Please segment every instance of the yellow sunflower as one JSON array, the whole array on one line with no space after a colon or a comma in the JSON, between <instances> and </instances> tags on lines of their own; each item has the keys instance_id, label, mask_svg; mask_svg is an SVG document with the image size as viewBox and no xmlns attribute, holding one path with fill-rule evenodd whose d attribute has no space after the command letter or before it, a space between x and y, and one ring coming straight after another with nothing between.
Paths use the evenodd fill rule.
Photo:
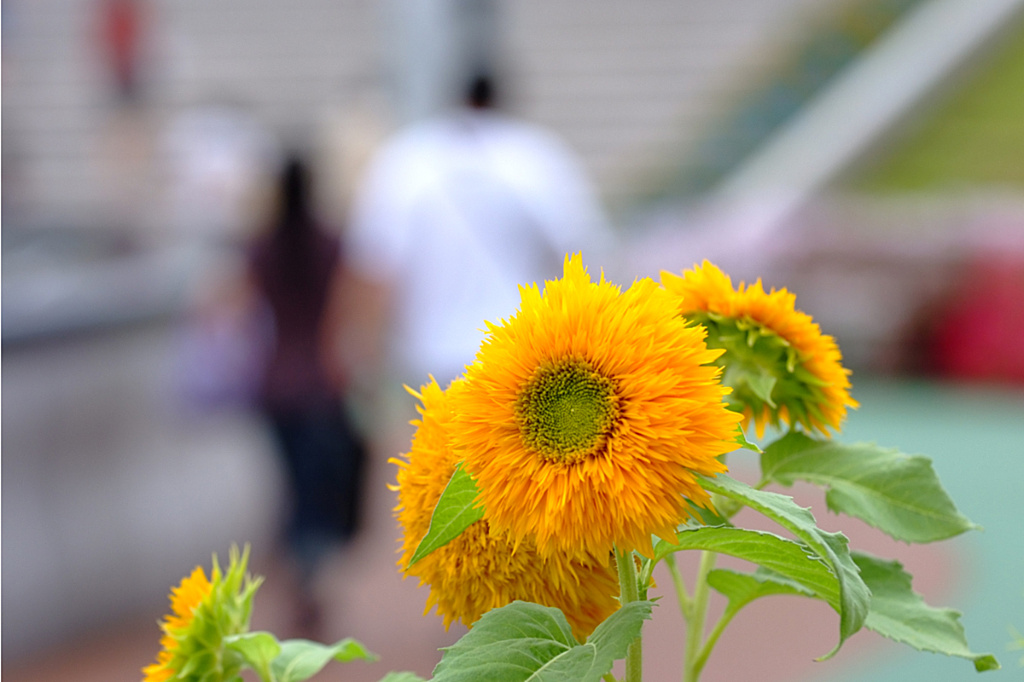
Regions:
<instances>
[{"instance_id":1,"label":"yellow sunflower","mask_svg":"<svg viewBox=\"0 0 1024 682\"><path fill-rule=\"evenodd\" d=\"M253 580L245 574L248 557L248 547L240 557L236 548L231 549L228 569L223 574L214 555L211 579L207 579L203 567L198 567L170 593L171 610L162 623L161 650L158 654L156 662L142 669L145 676L143 682L163 682L169 680L177 682L216 682L235 679L241 667L241 659L235 654L223 650L222 643L224 636L247 632L253 597L260 580Z\"/></svg>"},{"instance_id":2,"label":"yellow sunflower","mask_svg":"<svg viewBox=\"0 0 1024 682\"><path fill-rule=\"evenodd\" d=\"M824 334L810 316L795 309L795 295L783 289L766 293L760 280L749 286L742 283L734 290L730 278L714 265L705 260L702 265L679 275L662 272L662 283L675 296L678 312L708 328L708 346L727 351L717 362L725 367L723 382L734 389L730 399L734 407L744 413L746 423L753 419L758 437L763 436L766 424L778 428L781 421L829 436L829 428L838 431L849 407L854 408L859 404L850 397L849 371L842 366L840 350L832 337Z\"/></svg>"},{"instance_id":3,"label":"yellow sunflower","mask_svg":"<svg viewBox=\"0 0 1024 682\"><path fill-rule=\"evenodd\" d=\"M675 315L673 298L652 279L639 280L624 292L604 280L592 282L578 255L566 259L563 278L546 283L543 295L536 285L521 288L522 302L516 314L500 324L488 324L487 335L473 365L467 368L465 389L453 397L452 443L475 478L492 529L510 533L517 542L533 540L541 552L584 550L592 556L606 555L614 548L652 555L652 533L674 542L676 527L688 517L688 499L698 505L710 506L709 494L696 482L695 474L713 475L727 469L716 457L733 449L738 415L726 408L723 399L727 391L719 382L720 369L711 364L721 352L706 349L703 328Z\"/></svg>"},{"instance_id":4,"label":"yellow sunflower","mask_svg":"<svg viewBox=\"0 0 1024 682\"><path fill-rule=\"evenodd\" d=\"M435 606L446 628L456 619L469 626L488 610L519 600L530 601L561 609L581 640L618 607L618 580L613 561L607 553L601 559L555 555L540 557L529 541L515 547L506 535L493 532L486 519L477 521L455 539L409 566L413 553L428 530L433 510L459 460L450 447L451 395L463 390L465 381L457 380L444 392L432 379L419 393L421 418L413 423L418 427L407 459L391 459L399 467L396 487L400 497L396 513L404 532L399 565L406 574L419 578L421 584L431 585L425 611Z\"/></svg>"}]
</instances>

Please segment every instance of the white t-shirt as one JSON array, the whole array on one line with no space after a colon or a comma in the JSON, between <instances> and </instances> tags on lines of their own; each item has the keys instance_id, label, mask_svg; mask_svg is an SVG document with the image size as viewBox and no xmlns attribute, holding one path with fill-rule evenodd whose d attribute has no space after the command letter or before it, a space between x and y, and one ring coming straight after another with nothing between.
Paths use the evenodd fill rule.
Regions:
<instances>
[{"instance_id":1,"label":"white t-shirt","mask_svg":"<svg viewBox=\"0 0 1024 682\"><path fill-rule=\"evenodd\" d=\"M611 238L606 220L582 168L565 145L550 133L490 112L467 112L413 126L385 144L373 160L356 197L349 234L351 264L364 276L388 282L395 287L397 315L392 339L400 373L415 383L432 374L444 385L472 362L483 336L484 320L496 322L516 312L520 300L518 286L558 277L565 254L583 251L585 263L596 270Z\"/></svg>"}]
</instances>

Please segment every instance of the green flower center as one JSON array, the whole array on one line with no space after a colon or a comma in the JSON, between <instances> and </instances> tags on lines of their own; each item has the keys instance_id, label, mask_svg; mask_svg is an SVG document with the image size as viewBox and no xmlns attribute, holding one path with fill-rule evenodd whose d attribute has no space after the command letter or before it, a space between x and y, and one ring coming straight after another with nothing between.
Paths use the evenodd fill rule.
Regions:
<instances>
[{"instance_id":1,"label":"green flower center","mask_svg":"<svg viewBox=\"0 0 1024 682\"><path fill-rule=\"evenodd\" d=\"M601 449L616 423L620 412L614 381L597 372L585 360L569 359L539 367L519 395L515 407L515 413L524 444L546 460L563 463L577 462Z\"/></svg>"}]
</instances>

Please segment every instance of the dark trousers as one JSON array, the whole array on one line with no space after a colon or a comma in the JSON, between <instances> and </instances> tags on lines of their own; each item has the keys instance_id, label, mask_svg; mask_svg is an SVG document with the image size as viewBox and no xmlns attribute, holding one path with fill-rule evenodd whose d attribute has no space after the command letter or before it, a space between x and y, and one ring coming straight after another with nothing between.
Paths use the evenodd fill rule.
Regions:
<instances>
[{"instance_id":1,"label":"dark trousers","mask_svg":"<svg viewBox=\"0 0 1024 682\"><path fill-rule=\"evenodd\" d=\"M341 405L329 405L302 411L297 410L268 415L283 457L291 490L291 513L287 528L288 540L304 571L312 572L319 558L332 548L348 541L358 529L362 497L362 482L366 455L364 440Z\"/></svg>"}]
</instances>

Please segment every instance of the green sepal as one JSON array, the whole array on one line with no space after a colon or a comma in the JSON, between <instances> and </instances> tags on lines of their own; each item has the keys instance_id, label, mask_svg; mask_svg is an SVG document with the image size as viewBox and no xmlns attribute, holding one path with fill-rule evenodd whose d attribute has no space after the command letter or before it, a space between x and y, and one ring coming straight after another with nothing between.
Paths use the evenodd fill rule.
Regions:
<instances>
[{"instance_id":1,"label":"green sepal","mask_svg":"<svg viewBox=\"0 0 1024 682\"><path fill-rule=\"evenodd\" d=\"M737 434L735 440L739 447L745 449L761 454L763 450L756 444L749 441L746 437L741 427L737 425Z\"/></svg>"},{"instance_id":2,"label":"green sepal","mask_svg":"<svg viewBox=\"0 0 1024 682\"><path fill-rule=\"evenodd\" d=\"M167 627L166 633L178 643L173 650L170 666L176 673L174 679L180 682L220 682L236 677L246 662L239 652L224 646L224 637L248 632L253 600L262 579L249 576L246 571L249 555L249 546L240 553L236 545L229 549L229 564L223 571L215 554L209 579L210 591L194 608L191 620L182 628Z\"/></svg>"},{"instance_id":3,"label":"green sepal","mask_svg":"<svg viewBox=\"0 0 1024 682\"><path fill-rule=\"evenodd\" d=\"M429 527L427 532L418 545L409 562L410 567L424 557L457 537L468 527L483 517L484 509L476 504L478 492L474 481L459 462L433 510Z\"/></svg>"},{"instance_id":4,"label":"green sepal","mask_svg":"<svg viewBox=\"0 0 1024 682\"><path fill-rule=\"evenodd\" d=\"M266 682L270 682L271 678L270 670L272 662L281 652L281 645L272 633L259 631L232 635L224 638L224 644L226 648L239 654L252 669Z\"/></svg>"},{"instance_id":5,"label":"green sepal","mask_svg":"<svg viewBox=\"0 0 1024 682\"><path fill-rule=\"evenodd\" d=\"M812 429L815 421L828 423L819 406L827 401L823 390L827 383L806 369L803 364L804 357L785 339L766 326L750 318L735 318L717 313L703 311L687 315L707 328L706 342L709 349L721 349L725 351L714 363L723 368L722 383L733 390L725 399L732 410L743 412L748 409L753 416L766 415L768 423L774 428L780 428L779 408L784 406L788 412L788 423L800 423Z\"/></svg>"},{"instance_id":6,"label":"green sepal","mask_svg":"<svg viewBox=\"0 0 1024 682\"><path fill-rule=\"evenodd\" d=\"M843 534L827 532L817 527L815 519L808 509L796 505L790 497L770 492L759 490L725 475L719 475L714 479L702 476L698 477L700 485L709 491L737 501L761 513L789 530L827 564L838 581L840 592L837 611L840 617L840 639L835 648L820 660L829 658L837 652L845 640L861 628L867 615L870 598L870 593L850 555L847 538Z\"/></svg>"},{"instance_id":7,"label":"green sepal","mask_svg":"<svg viewBox=\"0 0 1024 682\"><path fill-rule=\"evenodd\" d=\"M960 513L940 482L928 458L920 455L911 456L894 449L885 448L869 443L844 444L830 440L819 440L798 432L791 432L764 448L761 458L762 475L767 480L789 486L799 479L826 488L826 502L830 510L858 518L898 540L923 543L946 539L978 527Z\"/></svg>"},{"instance_id":8,"label":"green sepal","mask_svg":"<svg viewBox=\"0 0 1024 682\"><path fill-rule=\"evenodd\" d=\"M971 652L966 641L963 627L959 621L961 614L955 610L930 607L912 588L912 578L897 561L889 561L863 553L853 553L853 559L860 568L862 576L872 592L870 610L864 625L879 634L917 649L971 660L977 672L1001 669L994 655Z\"/></svg>"},{"instance_id":9,"label":"green sepal","mask_svg":"<svg viewBox=\"0 0 1024 682\"><path fill-rule=\"evenodd\" d=\"M583 644L577 642L563 613L556 608L520 601L516 601L503 607L489 611L454 645L445 649L441 660L434 671L433 682L476 682L483 680L506 682L597 682L611 669L615 660L624 657L629 644L639 635L643 621L650 618L653 604L649 601L630 602L608 617Z\"/></svg>"},{"instance_id":10,"label":"green sepal","mask_svg":"<svg viewBox=\"0 0 1024 682\"><path fill-rule=\"evenodd\" d=\"M369 651L359 642L351 638L345 638L332 645L328 645L303 639L286 640L280 644L280 652L270 665L274 682L301 682L317 674L329 661L348 662L356 660L374 661L378 657Z\"/></svg>"},{"instance_id":11,"label":"green sepal","mask_svg":"<svg viewBox=\"0 0 1024 682\"><path fill-rule=\"evenodd\" d=\"M743 378L749 391L756 397L771 407L777 407L772 399L772 393L777 381L776 377L762 367L754 371L747 370L743 374Z\"/></svg>"}]
</instances>

